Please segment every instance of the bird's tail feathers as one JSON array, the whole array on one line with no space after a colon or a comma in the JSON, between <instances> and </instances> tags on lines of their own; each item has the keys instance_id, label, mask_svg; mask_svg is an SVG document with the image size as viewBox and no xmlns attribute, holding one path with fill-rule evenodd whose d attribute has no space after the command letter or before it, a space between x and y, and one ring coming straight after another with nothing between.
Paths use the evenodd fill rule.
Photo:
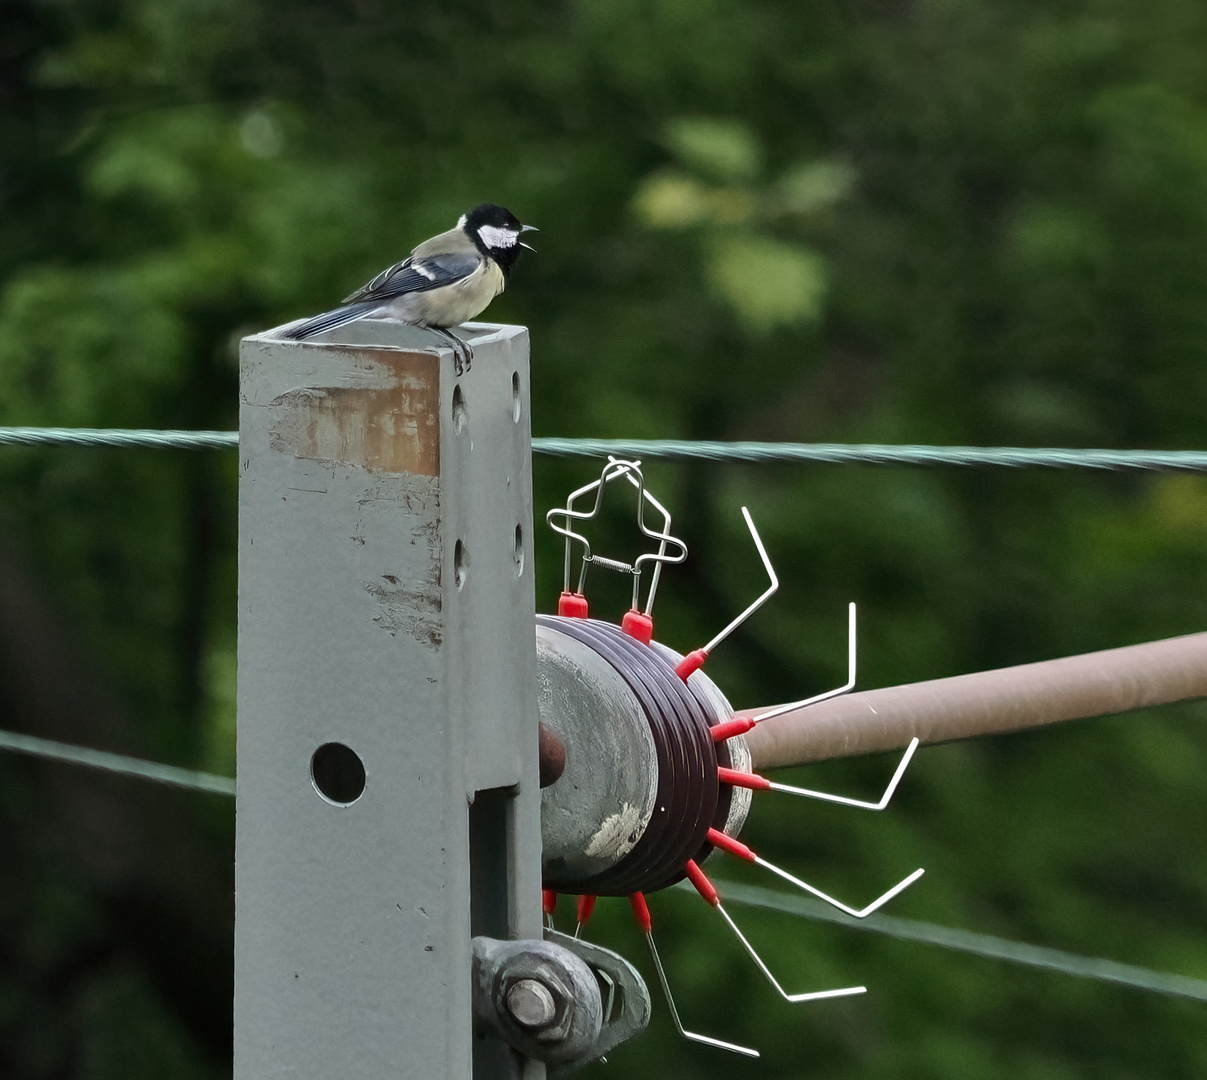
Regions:
<instances>
[{"instance_id":1,"label":"bird's tail feathers","mask_svg":"<svg viewBox=\"0 0 1207 1080\"><path fill-rule=\"evenodd\" d=\"M381 306L380 301L365 301L344 306L311 318L284 331L282 335L285 339L300 340L305 339L326 331L337 328L364 317Z\"/></svg>"}]
</instances>

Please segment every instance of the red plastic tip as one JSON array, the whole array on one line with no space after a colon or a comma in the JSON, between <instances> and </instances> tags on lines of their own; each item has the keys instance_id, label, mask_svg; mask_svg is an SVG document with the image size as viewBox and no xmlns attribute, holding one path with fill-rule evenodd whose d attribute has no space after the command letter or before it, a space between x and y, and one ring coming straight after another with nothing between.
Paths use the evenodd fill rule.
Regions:
<instances>
[{"instance_id":1,"label":"red plastic tip","mask_svg":"<svg viewBox=\"0 0 1207 1080\"><path fill-rule=\"evenodd\" d=\"M754 853L749 847L715 828L710 828L707 835L708 841L718 848L732 855L753 862L757 860Z\"/></svg>"},{"instance_id":2,"label":"red plastic tip","mask_svg":"<svg viewBox=\"0 0 1207 1080\"><path fill-rule=\"evenodd\" d=\"M700 894L711 906L719 906L719 896L715 888L703 872L693 860L688 860L685 866L686 873L690 881Z\"/></svg>"},{"instance_id":3,"label":"red plastic tip","mask_svg":"<svg viewBox=\"0 0 1207 1080\"><path fill-rule=\"evenodd\" d=\"M635 609L630 609L623 617L621 625L623 631L632 637L646 645L650 644L653 632L653 621L651 617Z\"/></svg>"},{"instance_id":4,"label":"red plastic tip","mask_svg":"<svg viewBox=\"0 0 1207 1080\"><path fill-rule=\"evenodd\" d=\"M685 683L690 675L703 666L708 658L708 653L702 649L697 649L685 656L675 668L675 672Z\"/></svg>"},{"instance_id":5,"label":"red plastic tip","mask_svg":"<svg viewBox=\"0 0 1207 1080\"><path fill-rule=\"evenodd\" d=\"M557 902L557 891L545 889L542 892L542 903L543 913L547 915L554 915Z\"/></svg>"},{"instance_id":6,"label":"red plastic tip","mask_svg":"<svg viewBox=\"0 0 1207 1080\"><path fill-rule=\"evenodd\" d=\"M735 718L715 725L710 728L710 734L714 742L722 742L739 735L744 734L752 729L755 725L753 718Z\"/></svg>"},{"instance_id":7,"label":"red plastic tip","mask_svg":"<svg viewBox=\"0 0 1207 1080\"><path fill-rule=\"evenodd\" d=\"M643 933L648 934L652 932L652 921L647 902L641 892L631 893L629 898L632 911L640 929Z\"/></svg>"},{"instance_id":8,"label":"red plastic tip","mask_svg":"<svg viewBox=\"0 0 1207 1080\"><path fill-rule=\"evenodd\" d=\"M755 774L743 772L723 767L718 767L717 772L718 778L722 783L759 790L765 790L771 787L770 781Z\"/></svg>"},{"instance_id":9,"label":"red plastic tip","mask_svg":"<svg viewBox=\"0 0 1207 1080\"><path fill-rule=\"evenodd\" d=\"M590 918L592 914L597 900L597 896L592 894L585 894L578 897L576 912L577 921L579 925L585 924Z\"/></svg>"},{"instance_id":10,"label":"red plastic tip","mask_svg":"<svg viewBox=\"0 0 1207 1080\"><path fill-rule=\"evenodd\" d=\"M563 591L559 597L558 612L560 616L576 618L588 618L588 605L584 594Z\"/></svg>"}]
</instances>

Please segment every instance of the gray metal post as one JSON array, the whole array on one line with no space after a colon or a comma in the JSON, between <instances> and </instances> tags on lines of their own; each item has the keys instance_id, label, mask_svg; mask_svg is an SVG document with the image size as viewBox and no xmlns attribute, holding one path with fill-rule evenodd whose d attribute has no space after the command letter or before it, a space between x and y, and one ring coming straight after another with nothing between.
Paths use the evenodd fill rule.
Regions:
<instances>
[{"instance_id":1,"label":"gray metal post","mask_svg":"<svg viewBox=\"0 0 1207 1080\"><path fill-rule=\"evenodd\" d=\"M269 332L244 339L241 352L238 761L235 968L235 1080L383 1080L390 1076L461 1080L514 1074L514 1055L474 1052L471 1028L471 935L540 938L540 849L527 332L519 327L479 325L470 329L476 356L465 371L424 332L377 320L338 330L343 344L286 341Z\"/></svg>"}]
</instances>

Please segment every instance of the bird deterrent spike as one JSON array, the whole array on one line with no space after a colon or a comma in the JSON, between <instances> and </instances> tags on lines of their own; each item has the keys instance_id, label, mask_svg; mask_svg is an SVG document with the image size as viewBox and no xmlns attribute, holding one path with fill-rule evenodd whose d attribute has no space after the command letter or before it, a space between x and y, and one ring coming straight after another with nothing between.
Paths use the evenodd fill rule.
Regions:
<instances>
[{"instance_id":1,"label":"bird deterrent spike","mask_svg":"<svg viewBox=\"0 0 1207 1080\"><path fill-rule=\"evenodd\" d=\"M701 648L693 651L683 658L676 667L676 673L685 681L696 670L702 666L715 648L748 619L778 590L779 581L762 541L747 508L743 506L741 510L764 567L769 579L769 584L766 590L712 639Z\"/></svg>"},{"instance_id":2,"label":"bird deterrent spike","mask_svg":"<svg viewBox=\"0 0 1207 1080\"><path fill-rule=\"evenodd\" d=\"M771 781L759 775L722 767L717 768L718 778L722 783L759 790L771 790L857 808L880 811L886 808L897 788L919 744L919 738L913 737L884 793L878 802L860 800Z\"/></svg>"},{"instance_id":3,"label":"bird deterrent spike","mask_svg":"<svg viewBox=\"0 0 1207 1080\"><path fill-rule=\"evenodd\" d=\"M729 854L753 863L776 874L810 894L853 917L861 919L873 913L923 875L924 871L920 868L904 879L867 906L861 909L854 909L812 886L759 856L745 844L715 829L709 829L708 842Z\"/></svg>"},{"instance_id":4,"label":"bird deterrent spike","mask_svg":"<svg viewBox=\"0 0 1207 1080\"><path fill-rule=\"evenodd\" d=\"M684 868L690 881L704 899L719 911L764 976L777 992L789 1003L798 1003L850 996L866 993L866 987L860 986L791 994L785 991L721 903L716 889L693 860L688 860Z\"/></svg>"},{"instance_id":5,"label":"bird deterrent spike","mask_svg":"<svg viewBox=\"0 0 1207 1080\"><path fill-rule=\"evenodd\" d=\"M754 725L788 712L798 710L847 693L854 687L856 681L857 665L857 611L855 602L848 604L848 676L846 682L840 686L805 699L781 705L752 717Z\"/></svg>"},{"instance_id":6,"label":"bird deterrent spike","mask_svg":"<svg viewBox=\"0 0 1207 1080\"><path fill-rule=\"evenodd\" d=\"M750 1057L756 1058L760 1056L757 1050L689 1031L685 1029L680 1019L652 933L652 923L644 896L639 892L631 895L630 900L634 914L649 949L659 982L676 1030L684 1038L690 1041Z\"/></svg>"}]
</instances>

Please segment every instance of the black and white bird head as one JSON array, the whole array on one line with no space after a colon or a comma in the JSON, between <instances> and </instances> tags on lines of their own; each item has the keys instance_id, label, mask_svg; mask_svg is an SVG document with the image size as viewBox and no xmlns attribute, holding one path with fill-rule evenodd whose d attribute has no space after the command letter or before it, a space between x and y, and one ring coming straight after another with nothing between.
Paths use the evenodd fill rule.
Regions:
<instances>
[{"instance_id":1,"label":"black and white bird head","mask_svg":"<svg viewBox=\"0 0 1207 1080\"><path fill-rule=\"evenodd\" d=\"M461 216L458 225L483 254L497 262L505 274L509 273L519 256L519 248L534 249L520 239L524 232L537 231L535 226L524 225L506 208L493 204L486 203L478 206L468 213Z\"/></svg>"}]
</instances>

